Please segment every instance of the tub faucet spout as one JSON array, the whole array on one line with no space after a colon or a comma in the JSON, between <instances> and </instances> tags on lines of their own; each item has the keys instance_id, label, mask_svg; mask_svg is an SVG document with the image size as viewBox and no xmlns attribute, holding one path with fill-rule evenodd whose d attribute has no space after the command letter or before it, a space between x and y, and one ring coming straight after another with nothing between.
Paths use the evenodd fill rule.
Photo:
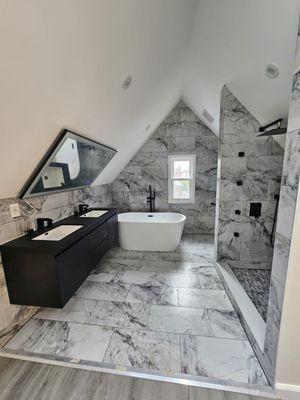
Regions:
<instances>
[{"instance_id":1,"label":"tub faucet spout","mask_svg":"<svg viewBox=\"0 0 300 400\"><path fill-rule=\"evenodd\" d=\"M149 196L147 198L147 203L149 203L149 206L150 212L155 212L155 199L156 193L154 188L152 192L152 188L150 184L149 186Z\"/></svg>"}]
</instances>

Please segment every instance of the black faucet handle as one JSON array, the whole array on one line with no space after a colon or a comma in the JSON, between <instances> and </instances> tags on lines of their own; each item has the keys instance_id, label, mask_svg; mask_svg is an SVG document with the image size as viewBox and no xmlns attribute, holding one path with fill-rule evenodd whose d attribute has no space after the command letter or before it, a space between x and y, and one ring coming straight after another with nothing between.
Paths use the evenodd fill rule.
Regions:
<instances>
[{"instance_id":1,"label":"black faucet handle","mask_svg":"<svg viewBox=\"0 0 300 400\"><path fill-rule=\"evenodd\" d=\"M79 209L79 213L87 211L87 210L89 207L89 205L87 204L79 204L78 209Z\"/></svg>"},{"instance_id":2,"label":"black faucet handle","mask_svg":"<svg viewBox=\"0 0 300 400\"><path fill-rule=\"evenodd\" d=\"M50 218L37 218L37 228L40 229L44 229L45 227L45 223L47 223L46 227L48 228L52 227L53 223L53 220Z\"/></svg>"}]
</instances>

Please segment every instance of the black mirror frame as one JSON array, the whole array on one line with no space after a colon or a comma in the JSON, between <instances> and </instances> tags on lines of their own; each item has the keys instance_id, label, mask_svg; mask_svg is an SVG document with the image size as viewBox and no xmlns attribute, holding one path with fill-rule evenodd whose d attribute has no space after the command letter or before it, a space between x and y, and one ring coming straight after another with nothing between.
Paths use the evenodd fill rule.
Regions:
<instances>
[{"instance_id":1,"label":"black mirror frame","mask_svg":"<svg viewBox=\"0 0 300 400\"><path fill-rule=\"evenodd\" d=\"M22 199L27 198L36 197L50 194L59 193L65 191L76 190L84 188L91 186L92 185L79 186L81 187L65 188L66 189L59 188L49 191L50 192L37 193L33 195L27 196L26 195L29 189L34 181L48 162L52 156L59 145L63 140L68 133L70 133L82 139L87 140L94 144L102 146L115 152L114 157L117 152L117 150L111 147L98 142L77 133L68 129L63 129L52 144L37 166L34 171L30 176L21 190L18 197Z\"/></svg>"}]
</instances>

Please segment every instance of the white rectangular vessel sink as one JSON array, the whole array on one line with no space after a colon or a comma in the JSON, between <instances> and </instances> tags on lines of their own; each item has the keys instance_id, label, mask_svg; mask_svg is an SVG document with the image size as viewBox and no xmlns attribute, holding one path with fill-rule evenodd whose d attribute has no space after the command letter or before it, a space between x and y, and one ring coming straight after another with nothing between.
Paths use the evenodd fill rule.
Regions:
<instances>
[{"instance_id":1,"label":"white rectangular vessel sink","mask_svg":"<svg viewBox=\"0 0 300 400\"><path fill-rule=\"evenodd\" d=\"M61 225L34 238L31 240L39 240L54 241L58 241L64 238L82 227L84 225Z\"/></svg>"},{"instance_id":2,"label":"white rectangular vessel sink","mask_svg":"<svg viewBox=\"0 0 300 400\"><path fill-rule=\"evenodd\" d=\"M90 211L80 216L81 217L96 218L101 216L108 212L108 210L104 211L106 210L94 210Z\"/></svg>"}]
</instances>

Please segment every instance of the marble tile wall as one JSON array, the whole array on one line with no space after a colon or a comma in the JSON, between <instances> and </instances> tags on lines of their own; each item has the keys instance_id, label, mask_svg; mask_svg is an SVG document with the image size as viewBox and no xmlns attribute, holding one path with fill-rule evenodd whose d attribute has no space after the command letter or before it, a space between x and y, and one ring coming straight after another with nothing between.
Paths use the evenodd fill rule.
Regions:
<instances>
[{"instance_id":1,"label":"marble tile wall","mask_svg":"<svg viewBox=\"0 0 300 400\"><path fill-rule=\"evenodd\" d=\"M299 186L300 166L300 95L299 91L300 83L300 34L297 41L296 66L293 76L292 90L290 102L288 125L288 132L286 136L286 141L281 188L281 194L278 213L278 221L276 229L276 237L274 251L269 300L268 305L265 350L265 363L274 377L276 370L276 360L284 295L286 280L288 269L291 238L292 238L295 213Z\"/></svg>"},{"instance_id":2,"label":"marble tile wall","mask_svg":"<svg viewBox=\"0 0 300 400\"><path fill-rule=\"evenodd\" d=\"M280 196L273 257L272 261L271 280L268 303L265 342L263 352L259 347L254 338L249 336L258 357L271 383L274 382L276 370L276 360L283 302L289 259L290 245L293 232L294 219L299 186L300 166L299 156L300 148L300 97L299 93L300 81L300 54L299 50L296 56L296 68L294 72L288 123L288 131L286 138L282 177L280 187ZM243 128L254 131L258 128L254 119L245 118L245 113L240 113L236 103L234 106L233 96L225 86L222 93L224 97L223 106L223 117L221 121L221 127L224 131L224 138L221 142L219 154L219 163L223 165L223 160L237 150L232 146L227 146L229 140L234 146L235 140L230 133L236 125L236 130L244 138ZM218 259L225 259L231 261L231 266L241 252L241 243L233 239L227 242L216 240L218 251ZM263 145L258 146L258 139L254 139L245 146L249 154L259 152L264 156L275 157L282 156L280 148L273 142L266 139ZM227 184L222 183L222 171L220 168L217 185L218 194L217 199L217 207L220 207L220 216L217 220L216 238L222 234L222 218L225 213L232 217L232 208L225 206L222 195ZM272 177L266 192L268 196L278 190L278 182L272 182ZM227 96L233 106L231 111L227 101ZM266 204L265 209L270 205L269 210L266 215L272 211L271 204ZM300 39L298 35L298 49L300 49ZM267 201L273 201L270 197ZM264 181L260 178L259 183ZM225 197L229 195L225 192Z\"/></svg>"},{"instance_id":3,"label":"marble tile wall","mask_svg":"<svg viewBox=\"0 0 300 400\"><path fill-rule=\"evenodd\" d=\"M25 200L21 200L17 198L0 199L0 244L13 239L23 234L26 229L35 228L35 220L39 217L48 217L56 221L69 216L73 214L75 205L83 202L93 206L101 206L105 207L111 205L111 190L110 185L102 185L78 190L70 191L44 196L40 196ZM37 308L24 306L12 305L9 302L3 270L0 256L0 347L9 340L14 333L37 311ZM14 203L19 203L22 216L14 219L10 217L9 205Z\"/></svg>"},{"instance_id":4,"label":"marble tile wall","mask_svg":"<svg viewBox=\"0 0 300 400\"><path fill-rule=\"evenodd\" d=\"M218 139L202 121L181 101L152 135L112 184L112 192L113 204L121 211L148 211L146 200L148 193L148 187L150 183L156 190L156 210L180 212L187 216L185 232L195 234L213 234L215 221L216 181ZM196 200L194 204L168 204L168 156L172 154L196 154Z\"/></svg>"},{"instance_id":5,"label":"marble tile wall","mask_svg":"<svg viewBox=\"0 0 300 400\"><path fill-rule=\"evenodd\" d=\"M271 137L257 137L260 124L254 117L225 86L222 92L221 119L221 148L220 159L221 167L219 180L220 188L218 227L218 260L227 262L232 268L271 268L273 251L270 241L270 235L275 212L276 202L273 195L279 194L284 151L282 147ZM257 219L249 216L250 203L260 202L262 206L261 216ZM242 185L238 186L237 181L242 181ZM238 156L240 152L244 153L243 157Z\"/></svg>"}]
</instances>

